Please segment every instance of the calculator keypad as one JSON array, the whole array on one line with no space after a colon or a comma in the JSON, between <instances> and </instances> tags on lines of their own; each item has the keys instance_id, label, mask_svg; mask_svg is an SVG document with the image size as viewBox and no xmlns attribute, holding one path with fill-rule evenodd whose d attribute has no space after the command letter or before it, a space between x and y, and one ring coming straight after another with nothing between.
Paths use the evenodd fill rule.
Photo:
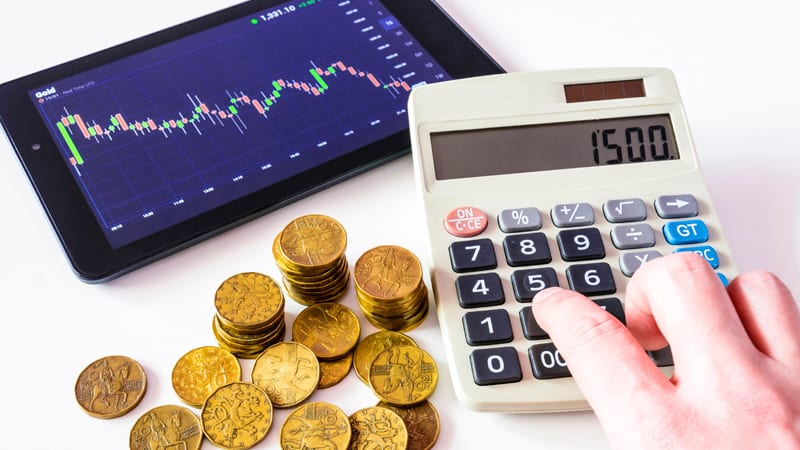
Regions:
<instances>
[{"instance_id":1,"label":"calculator keypad","mask_svg":"<svg viewBox=\"0 0 800 450\"><path fill-rule=\"evenodd\" d=\"M598 207L603 211L599 218L612 225L606 237L597 224L593 205L583 202L556 204L549 211L553 229L544 224L539 209L531 206L502 210L497 217L498 228L505 234L500 242L485 238L452 242L449 249L452 270L460 274L455 280L458 303L465 311L462 317L465 339L468 345L476 347L469 356L474 381L478 386L518 382L522 379L520 360L515 347L499 345L519 339L530 341L527 358L535 378L546 379L570 376L566 363L545 332L538 324L529 305L522 306L517 314L510 314L504 305L506 297L495 251L495 245L501 247L506 264L512 269L509 277L516 302L530 303L537 293L547 288L560 285L558 271L548 265L554 261L549 246L554 245L561 260L568 263L563 273L569 289L591 296L605 296L618 291L614 273L616 269L625 277L630 277L644 264L663 255L655 248L659 239L675 247L674 252L694 252L704 257L715 270L720 266L719 255L712 246L705 244L709 239L709 229L699 216L698 203L692 194L659 196L652 204L662 225L659 231L647 221L647 206L644 200L637 198L610 199ZM592 300L622 323L626 323L623 305L619 298L605 297ZM669 349L650 353L657 365L671 365ZM605 242L609 242L618 253L617 261L609 261ZM514 320L521 326L522 336L514 336ZM720 273L721 283L728 280Z\"/></svg>"}]
</instances>

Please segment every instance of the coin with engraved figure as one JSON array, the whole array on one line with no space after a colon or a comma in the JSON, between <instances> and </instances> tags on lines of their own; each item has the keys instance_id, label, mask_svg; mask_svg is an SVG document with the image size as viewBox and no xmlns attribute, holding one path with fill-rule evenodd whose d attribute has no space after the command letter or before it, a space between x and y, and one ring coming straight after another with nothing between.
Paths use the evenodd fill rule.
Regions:
<instances>
[{"instance_id":1,"label":"coin with engraved figure","mask_svg":"<svg viewBox=\"0 0 800 450\"><path fill-rule=\"evenodd\" d=\"M357 317L351 309L344 305L337 303L322 303L310 306L301 311L295 319L292 329L293 340L303 344L312 350L320 360L333 360L343 357L356 347L360 334L360 325Z\"/></svg>"},{"instance_id":2,"label":"coin with engraved figure","mask_svg":"<svg viewBox=\"0 0 800 450\"><path fill-rule=\"evenodd\" d=\"M369 250L360 257L355 264L354 271L354 279L358 288L373 299L391 299L407 298L417 290L422 280L422 267L416 256L407 249L392 245L384 245Z\"/></svg>"},{"instance_id":3,"label":"coin with engraved figure","mask_svg":"<svg viewBox=\"0 0 800 450\"><path fill-rule=\"evenodd\" d=\"M302 405L296 409L288 416L281 429L280 444L282 449L287 450L316 449L346 449L351 439L351 428L348 417L341 409L334 405L323 402L311 402Z\"/></svg>"},{"instance_id":4,"label":"coin with engraved figure","mask_svg":"<svg viewBox=\"0 0 800 450\"><path fill-rule=\"evenodd\" d=\"M175 365L172 372L172 382L173 388L178 396L184 403L197 408L202 407L207 397L213 393L220 386L236 381L241 381L241 367L236 357L230 352L219 347L206 346L191 350L182 356Z\"/></svg>"},{"instance_id":5,"label":"coin with engraved figure","mask_svg":"<svg viewBox=\"0 0 800 450\"><path fill-rule=\"evenodd\" d=\"M337 262L342 256L345 250L347 242L346 232L340 223L334 219L325 215L314 214L302 216L294 220L285 227L280 234L276 250L283 256L282 261L291 267L325 267Z\"/></svg>"},{"instance_id":6,"label":"coin with engraved figure","mask_svg":"<svg viewBox=\"0 0 800 450\"><path fill-rule=\"evenodd\" d=\"M204 435L215 446L227 449L249 449L264 439L272 423L273 409L268 396L262 389L251 383L243 382L233 382L217 389L204 403L201 413L201 422Z\"/></svg>"},{"instance_id":7,"label":"coin with engraved figure","mask_svg":"<svg viewBox=\"0 0 800 450\"><path fill-rule=\"evenodd\" d=\"M405 345L389 347L377 355L370 367L369 375L370 387L380 400L395 406L410 406L423 402L434 392L438 379L438 368L432 357L425 351L417 347Z\"/></svg>"},{"instance_id":8,"label":"coin with engraved figure","mask_svg":"<svg viewBox=\"0 0 800 450\"><path fill-rule=\"evenodd\" d=\"M259 330L265 324L275 323L279 319L278 315L283 314L284 300L280 287L271 277L260 273L248 272L234 275L225 280L218 288L215 295L215 305L219 319L223 324L240 331L249 330Z\"/></svg>"},{"instance_id":9,"label":"coin with engraved figure","mask_svg":"<svg viewBox=\"0 0 800 450\"><path fill-rule=\"evenodd\" d=\"M408 434L408 450L431 450L437 441L440 433L440 419L437 410L428 400L417 405L409 407L396 407L380 401L377 406L390 409L401 417L406 426Z\"/></svg>"},{"instance_id":10,"label":"coin with engraved figure","mask_svg":"<svg viewBox=\"0 0 800 450\"><path fill-rule=\"evenodd\" d=\"M280 342L269 347L260 354L254 363L251 375L252 382L265 391L269 397L274 407L281 408L295 406L309 397L317 388L320 378L320 368L317 358L309 348L296 342Z\"/></svg>"},{"instance_id":11,"label":"coin with engraved figure","mask_svg":"<svg viewBox=\"0 0 800 450\"><path fill-rule=\"evenodd\" d=\"M145 372L139 363L127 356L114 355L105 357L94 361L83 370L79 376L75 386L75 396L80 406L91 416L104 419L109 419L119 417L129 412L139 404L145 394L147 385Z\"/></svg>"},{"instance_id":12,"label":"coin with engraved figure","mask_svg":"<svg viewBox=\"0 0 800 450\"><path fill-rule=\"evenodd\" d=\"M403 333L392 331L378 331L367 336L359 342L354 352L353 365L356 374L360 380L366 384L369 384L368 376L370 365L378 354L387 348L398 345L408 345L417 346L416 342L411 338Z\"/></svg>"},{"instance_id":13,"label":"coin with engraved figure","mask_svg":"<svg viewBox=\"0 0 800 450\"><path fill-rule=\"evenodd\" d=\"M409 437L404 422L398 414L386 408L374 406L355 411L349 418L352 431L352 437L348 450L397 449L406 449Z\"/></svg>"},{"instance_id":14,"label":"coin with engraved figure","mask_svg":"<svg viewBox=\"0 0 800 450\"><path fill-rule=\"evenodd\" d=\"M154 408L142 415L133 426L130 435L130 450L150 450L154 449L173 450L199 450L202 444L203 436L200 421L196 415L186 407L173 405L167 405Z\"/></svg>"}]
</instances>

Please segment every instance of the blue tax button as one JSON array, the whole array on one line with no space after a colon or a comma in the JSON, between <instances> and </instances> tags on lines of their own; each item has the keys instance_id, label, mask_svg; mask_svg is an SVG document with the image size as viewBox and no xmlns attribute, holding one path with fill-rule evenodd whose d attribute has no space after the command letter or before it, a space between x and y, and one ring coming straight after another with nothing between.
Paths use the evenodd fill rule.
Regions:
<instances>
[{"instance_id":1,"label":"blue tax button","mask_svg":"<svg viewBox=\"0 0 800 450\"><path fill-rule=\"evenodd\" d=\"M709 246L698 246L694 247L687 247L676 249L674 253L687 252L692 252L696 253L704 258L710 264L712 268L717 269L719 266L719 257L716 251L713 247Z\"/></svg>"},{"instance_id":2,"label":"blue tax button","mask_svg":"<svg viewBox=\"0 0 800 450\"><path fill-rule=\"evenodd\" d=\"M667 242L673 245L678 245L702 243L707 241L709 237L708 228L702 220L696 220L677 221L668 223L663 226L663 233Z\"/></svg>"}]
</instances>

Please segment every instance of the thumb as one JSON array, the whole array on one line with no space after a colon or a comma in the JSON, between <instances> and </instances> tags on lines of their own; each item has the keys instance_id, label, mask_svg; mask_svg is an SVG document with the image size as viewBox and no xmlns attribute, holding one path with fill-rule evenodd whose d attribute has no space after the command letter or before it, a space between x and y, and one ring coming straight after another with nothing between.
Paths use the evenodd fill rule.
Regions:
<instances>
[{"instance_id":1,"label":"thumb","mask_svg":"<svg viewBox=\"0 0 800 450\"><path fill-rule=\"evenodd\" d=\"M559 288L550 288L538 293L532 303L533 314L537 322L548 334L566 362L572 376L589 403L606 427L605 418L612 418L637 407L649 407L651 401L658 405L658 400L673 386L649 358L639 343L623 324L596 304L579 293Z\"/></svg>"}]
</instances>

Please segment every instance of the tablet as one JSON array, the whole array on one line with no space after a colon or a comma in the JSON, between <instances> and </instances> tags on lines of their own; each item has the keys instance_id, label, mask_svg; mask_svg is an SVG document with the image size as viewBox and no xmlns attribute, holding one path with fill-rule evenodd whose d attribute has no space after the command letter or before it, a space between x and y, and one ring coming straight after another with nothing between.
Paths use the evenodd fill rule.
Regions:
<instances>
[{"instance_id":1,"label":"tablet","mask_svg":"<svg viewBox=\"0 0 800 450\"><path fill-rule=\"evenodd\" d=\"M269 0L247 2L37 73L0 85L0 121L30 180L76 275L86 282L101 282L118 276L409 151L407 99L413 87L450 79L501 72L501 68L433 2L397 0L298 0L283 2Z\"/></svg>"}]
</instances>

